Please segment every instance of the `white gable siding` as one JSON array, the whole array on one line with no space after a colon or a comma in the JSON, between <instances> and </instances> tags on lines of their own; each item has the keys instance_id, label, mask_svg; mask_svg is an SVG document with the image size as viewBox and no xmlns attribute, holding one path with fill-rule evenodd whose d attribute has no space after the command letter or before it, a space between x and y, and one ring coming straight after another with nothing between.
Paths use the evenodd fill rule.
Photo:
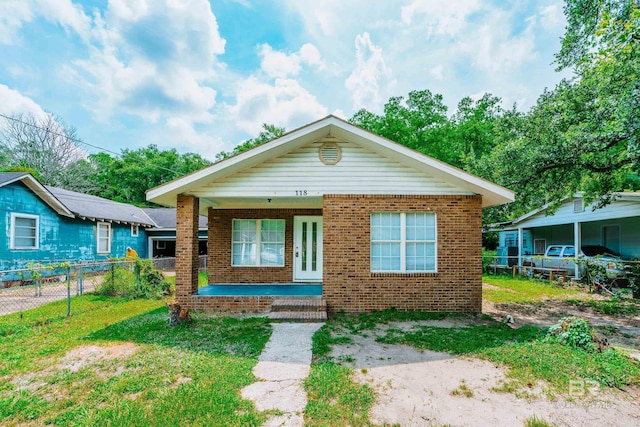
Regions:
<instances>
[{"instance_id":1,"label":"white gable siding","mask_svg":"<svg viewBox=\"0 0 640 427\"><path fill-rule=\"evenodd\" d=\"M617 218L640 216L640 203L631 201L618 200L600 209L592 210L592 206L586 206L583 212L574 212L574 206L573 201L569 201L560 206L554 215L546 215L542 212L526 220L520 222L515 226L525 228L564 224L570 224L576 222L585 222L607 220Z\"/></svg>"},{"instance_id":2,"label":"white gable siding","mask_svg":"<svg viewBox=\"0 0 640 427\"><path fill-rule=\"evenodd\" d=\"M303 190L306 196L321 196L325 194L472 194L464 189L458 188L413 169L391 159L385 158L354 143L346 142L339 142L342 152L342 159L335 165L326 165L319 160L318 152L323 142L314 142L280 157L266 161L259 165L218 180L214 183L197 189L191 192L200 196L217 197L288 197L300 195Z\"/></svg>"}]
</instances>

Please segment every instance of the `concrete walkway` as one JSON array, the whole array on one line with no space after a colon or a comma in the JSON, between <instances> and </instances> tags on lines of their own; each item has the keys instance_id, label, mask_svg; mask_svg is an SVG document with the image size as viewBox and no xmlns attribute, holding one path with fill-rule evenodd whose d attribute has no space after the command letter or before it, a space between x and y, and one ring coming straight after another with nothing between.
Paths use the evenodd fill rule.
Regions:
<instances>
[{"instance_id":1,"label":"concrete walkway","mask_svg":"<svg viewBox=\"0 0 640 427\"><path fill-rule=\"evenodd\" d=\"M272 410L280 410L283 415L270 417L262 427L300 427L304 425L304 420L303 416L307 401L307 396L302 383L309 374L312 355L311 348L311 339L313 335L324 323L274 323L272 335L253 370L254 375L261 380L244 388L242 392L242 397L253 401L259 411Z\"/></svg>"}]
</instances>

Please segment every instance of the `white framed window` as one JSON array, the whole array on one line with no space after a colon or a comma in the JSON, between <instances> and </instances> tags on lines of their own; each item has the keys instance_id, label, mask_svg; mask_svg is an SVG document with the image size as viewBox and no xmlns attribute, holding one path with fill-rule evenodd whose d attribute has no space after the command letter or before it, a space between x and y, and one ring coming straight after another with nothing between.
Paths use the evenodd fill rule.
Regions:
<instances>
[{"instance_id":1,"label":"white framed window","mask_svg":"<svg viewBox=\"0 0 640 427\"><path fill-rule=\"evenodd\" d=\"M10 238L10 248L18 250L21 249L34 250L39 248L39 216L35 215L15 213L11 213Z\"/></svg>"},{"instance_id":2,"label":"white framed window","mask_svg":"<svg viewBox=\"0 0 640 427\"><path fill-rule=\"evenodd\" d=\"M111 253L111 224L104 222L97 222L97 253Z\"/></svg>"},{"instance_id":3,"label":"white framed window","mask_svg":"<svg viewBox=\"0 0 640 427\"><path fill-rule=\"evenodd\" d=\"M132 223L131 228L131 237L138 237L139 233L139 226L137 225L133 225Z\"/></svg>"},{"instance_id":4,"label":"white framed window","mask_svg":"<svg viewBox=\"0 0 640 427\"><path fill-rule=\"evenodd\" d=\"M232 266L276 266L280 267L284 266L285 221L281 220L266 219L254 220L234 219L232 226Z\"/></svg>"},{"instance_id":5,"label":"white framed window","mask_svg":"<svg viewBox=\"0 0 640 427\"><path fill-rule=\"evenodd\" d=\"M156 241L156 249L166 249L166 241L160 240L161 241Z\"/></svg>"},{"instance_id":6,"label":"white framed window","mask_svg":"<svg viewBox=\"0 0 640 427\"><path fill-rule=\"evenodd\" d=\"M437 272L437 240L436 213L388 213L371 213L371 272Z\"/></svg>"}]
</instances>

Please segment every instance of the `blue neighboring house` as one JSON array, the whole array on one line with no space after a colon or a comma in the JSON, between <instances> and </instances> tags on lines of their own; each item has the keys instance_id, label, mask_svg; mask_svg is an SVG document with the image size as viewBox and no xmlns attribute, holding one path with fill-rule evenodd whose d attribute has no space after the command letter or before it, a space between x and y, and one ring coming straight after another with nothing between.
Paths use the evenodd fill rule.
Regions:
<instances>
[{"instance_id":1,"label":"blue neighboring house","mask_svg":"<svg viewBox=\"0 0 640 427\"><path fill-rule=\"evenodd\" d=\"M125 257L127 247L134 248L140 257L147 257L147 238L145 228L157 226L154 222L142 209L135 206L81 193L43 185L30 174L19 172L0 172L0 225L5 231L5 238L0 240L0 270L23 268L30 262L47 263L65 261L91 261Z\"/></svg>"}]
</instances>

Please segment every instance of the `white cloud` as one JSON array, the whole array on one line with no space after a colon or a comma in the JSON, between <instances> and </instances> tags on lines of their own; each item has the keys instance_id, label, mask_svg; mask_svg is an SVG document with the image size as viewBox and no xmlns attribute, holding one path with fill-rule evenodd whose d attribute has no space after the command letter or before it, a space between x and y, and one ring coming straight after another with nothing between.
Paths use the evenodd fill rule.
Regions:
<instances>
[{"instance_id":1,"label":"white cloud","mask_svg":"<svg viewBox=\"0 0 640 427\"><path fill-rule=\"evenodd\" d=\"M420 15L420 21L415 24L427 29L427 34L431 34L457 36L466 26L468 17L479 9L481 5L479 0L450 0L446 1L436 0L413 0L410 4L401 8L401 20L406 26L414 24L414 19Z\"/></svg>"},{"instance_id":2,"label":"white cloud","mask_svg":"<svg viewBox=\"0 0 640 427\"><path fill-rule=\"evenodd\" d=\"M103 14L96 13L90 42L88 58L76 60L66 70L70 82L83 88L86 94L85 106L92 111L97 120L107 121L111 115L123 113L140 117L147 122L164 123L179 140L206 141L198 136L193 127L198 123L210 123L213 118L211 110L216 104L217 91L213 88L218 72L224 66L216 59L224 50L226 41L220 36L216 19L211 10L210 4L205 0L187 2L176 0L150 4L144 1L132 0L112 0ZM182 139L177 134L178 130L184 133Z\"/></svg>"},{"instance_id":3,"label":"white cloud","mask_svg":"<svg viewBox=\"0 0 640 427\"><path fill-rule=\"evenodd\" d=\"M29 2L21 0L5 0L0 2L0 44L15 44L16 42L17 32L22 28L23 22L30 22L33 18L34 14L32 10L32 4Z\"/></svg>"},{"instance_id":4,"label":"white cloud","mask_svg":"<svg viewBox=\"0 0 640 427\"><path fill-rule=\"evenodd\" d=\"M300 57L302 62L312 66L316 66L320 69L324 68L320 53L316 46L310 43L305 43L301 48L299 52Z\"/></svg>"},{"instance_id":5,"label":"white cloud","mask_svg":"<svg viewBox=\"0 0 640 427\"><path fill-rule=\"evenodd\" d=\"M562 9L559 4L554 4L547 6L540 9L539 13L542 26L545 30L553 30L559 27L561 28L565 22L565 18Z\"/></svg>"},{"instance_id":6,"label":"white cloud","mask_svg":"<svg viewBox=\"0 0 640 427\"><path fill-rule=\"evenodd\" d=\"M47 114L42 108L42 107L30 98L21 94L21 93L16 90L12 89L5 85L0 83L0 98L3 102L0 102L0 113L7 115L20 114L32 114L36 116L43 116Z\"/></svg>"},{"instance_id":7,"label":"white cloud","mask_svg":"<svg viewBox=\"0 0 640 427\"><path fill-rule=\"evenodd\" d=\"M471 57L475 66L487 72L494 73L499 72L505 74L526 63L534 60L537 56L532 22L519 34L511 35L508 24L504 26L504 22L511 22L511 17L506 13L496 11L489 16L484 24L468 32L464 38L460 40L460 49Z\"/></svg>"},{"instance_id":8,"label":"white cloud","mask_svg":"<svg viewBox=\"0 0 640 427\"><path fill-rule=\"evenodd\" d=\"M276 51L268 44L264 44L260 46L259 55L261 58L261 69L270 77L281 77L294 76L299 73L301 68L300 63L300 59L296 54L288 55L282 52Z\"/></svg>"},{"instance_id":9,"label":"white cloud","mask_svg":"<svg viewBox=\"0 0 640 427\"><path fill-rule=\"evenodd\" d=\"M315 96L302 87L296 80L288 79L276 79L274 84L262 82L255 77L250 77L239 84L236 93L236 104L228 107L229 119L234 121L238 128L252 135L257 135L261 129L263 123L272 124L291 130L312 121L327 115L327 109L319 103Z\"/></svg>"},{"instance_id":10,"label":"white cloud","mask_svg":"<svg viewBox=\"0 0 640 427\"><path fill-rule=\"evenodd\" d=\"M88 35L91 20L84 12L81 6L73 4L71 0L2 0L0 3L0 44L17 44L19 41L17 33L22 27L24 23L29 23L37 16L41 16L51 22L57 23L67 30L72 30L85 39Z\"/></svg>"},{"instance_id":11,"label":"white cloud","mask_svg":"<svg viewBox=\"0 0 640 427\"><path fill-rule=\"evenodd\" d=\"M205 158L211 160L215 159L216 154L225 149L226 144L222 139L209 132L197 132L194 128L190 120L179 117L169 117L166 121L167 134L163 135L162 139L167 142L166 146L167 150L178 146L183 150L197 152Z\"/></svg>"},{"instance_id":12,"label":"white cloud","mask_svg":"<svg viewBox=\"0 0 640 427\"><path fill-rule=\"evenodd\" d=\"M443 80L444 78L443 72L444 68L442 64L432 67L429 71L429 73L434 79L439 80Z\"/></svg>"},{"instance_id":13,"label":"white cloud","mask_svg":"<svg viewBox=\"0 0 640 427\"><path fill-rule=\"evenodd\" d=\"M322 69L324 65L322 62L320 52L313 44L307 43L301 47L299 51L288 55L283 52L275 51L270 45L266 44L260 45L258 54L261 59L261 68L269 78L283 78L298 75L302 69L303 64L314 66L318 69Z\"/></svg>"},{"instance_id":14,"label":"white cloud","mask_svg":"<svg viewBox=\"0 0 640 427\"><path fill-rule=\"evenodd\" d=\"M386 65L382 53L382 48L373 44L370 37L369 33L366 32L357 36L355 40L356 58L356 66L345 82L345 87L350 91L355 109L363 108L377 109L383 101L380 92L380 86L386 84L390 83L391 71Z\"/></svg>"}]
</instances>

